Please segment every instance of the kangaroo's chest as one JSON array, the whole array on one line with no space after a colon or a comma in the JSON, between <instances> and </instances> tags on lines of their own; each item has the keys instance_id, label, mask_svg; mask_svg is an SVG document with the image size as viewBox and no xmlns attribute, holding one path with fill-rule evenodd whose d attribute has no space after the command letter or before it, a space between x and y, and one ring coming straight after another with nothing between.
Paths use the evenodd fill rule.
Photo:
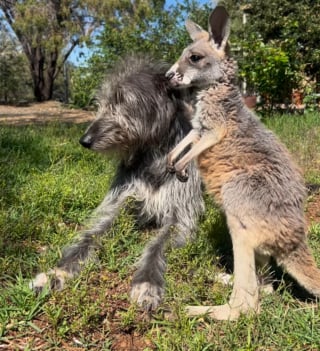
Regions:
<instances>
[{"instance_id":1,"label":"kangaroo's chest","mask_svg":"<svg viewBox=\"0 0 320 351\"><path fill-rule=\"evenodd\" d=\"M239 138L235 138L230 132L221 142L203 151L198 158L198 166L203 180L209 193L213 194L219 202L221 198L221 190L223 185L236 179L239 175L244 174L249 175L267 167L268 160L263 154L256 152L252 144L252 140L245 137Z\"/></svg>"}]
</instances>

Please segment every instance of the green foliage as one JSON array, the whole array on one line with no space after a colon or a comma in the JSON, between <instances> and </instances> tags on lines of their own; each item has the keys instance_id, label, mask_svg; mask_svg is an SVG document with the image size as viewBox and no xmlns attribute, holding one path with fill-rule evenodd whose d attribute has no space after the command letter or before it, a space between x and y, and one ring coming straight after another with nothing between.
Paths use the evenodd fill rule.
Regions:
<instances>
[{"instance_id":1,"label":"green foliage","mask_svg":"<svg viewBox=\"0 0 320 351\"><path fill-rule=\"evenodd\" d=\"M129 13L124 9L120 9L117 16L105 21L103 29L97 36L93 48L96 51L88 61L85 67L81 67L75 71L72 80L72 87L73 103L77 106L82 107L87 105L91 101L96 89L107 72L119 59L133 53L150 56L170 63L174 62L181 53L183 49L190 41L184 27L184 20L190 15L200 24L207 28L207 19L209 11L208 5L204 5L197 1L192 0L182 3L177 3L168 8L164 8L160 6L150 7L147 12L144 7L133 14ZM143 11L144 16L140 15Z\"/></svg>"},{"instance_id":2,"label":"green foliage","mask_svg":"<svg viewBox=\"0 0 320 351\"><path fill-rule=\"evenodd\" d=\"M18 46L16 40L6 30L0 31L0 102L9 103L21 100L26 100L32 98L31 79L29 74L28 76L28 65L25 56L18 50Z\"/></svg>"},{"instance_id":3,"label":"green foliage","mask_svg":"<svg viewBox=\"0 0 320 351\"><path fill-rule=\"evenodd\" d=\"M270 109L276 103L282 103L286 101L290 101L292 89L297 85L298 78L294 68L289 59L285 51L284 51L274 43L270 42L268 44L264 44L262 40L250 34L247 39L241 42L242 50L243 55L239 61L240 70L238 71L241 78L247 81L249 93L257 92L263 97L265 105L269 105Z\"/></svg>"},{"instance_id":4,"label":"green foliage","mask_svg":"<svg viewBox=\"0 0 320 351\"><path fill-rule=\"evenodd\" d=\"M2 22L6 21L6 25L11 27L19 41L28 61L33 84L33 90L35 98L39 101L44 101L52 98L53 88L53 84L61 69L74 48L80 43L88 39L97 22L90 1L71 1L67 0L61 1L28 0L22 1L0 1L0 10L1 8L0 21Z\"/></svg>"},{"instance_id":5,"label":"green foliage","mask_svg":"<svg viewBox=\"0 0 320 351\"><path fill-rule=\"evenodd\" d=\"M261 0L250 0L243 3L249 9L248 22L245 30L252 33L258 33L261 37L264 43L268 43L272 42L283 50L286 54L291 64L296 68L299 73L304 73L306 76L317 79L320 66L319 57L318 39L320 34L320 30L318 18L318 13L320 9L320 1L306 0L295 1L285 0L280 2L276 0L266 2Z\"/></svg>"},{"instance_id":6,"label":"green foliage","mask_svg":"<svg viewBox=\"0 0 320 351\"><path fill-rule=\"evenodd\" d=\"M72 74L70 83L71 85L71 100L73 105L80 108L86 108L92 105L95 97L95 93L101 82L103 77L104 67L99 70L99 66L92 64L91 68L86 67L79 67L74 70ZM99 60L92 57L91 62Z\"/></svg>"},{"instance_id":7,"label":"green foliage","mask_svg":"<svg viewBox=\"0 0 320 351\"><path fill-rule=\"evenodd\" d=\"M46 292L45 290L37 296L31 291L21 275L18 275L13 277L8 276L6 283L7 283L6 288L0 295L0 343L1 341L1 337L11 328L24 327L28 326L32 328L35 327L32 321L42 310L42 306L45 301Z\"/></svg>"}]
</instances>

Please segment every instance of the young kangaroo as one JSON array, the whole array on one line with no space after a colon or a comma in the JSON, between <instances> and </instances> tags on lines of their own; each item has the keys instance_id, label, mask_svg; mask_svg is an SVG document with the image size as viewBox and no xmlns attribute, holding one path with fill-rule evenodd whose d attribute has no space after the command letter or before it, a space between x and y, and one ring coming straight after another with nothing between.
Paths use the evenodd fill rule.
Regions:
<instances>
[{"instance_id":1,"label":"young kangaroo","mask_svg":"<svg viewBox=\"0 0 320 351\"><path fill-rule=\"evenodd\" d=\"M306 193L301 173L292 160L287 150L279 141L256 117L243 103L240 92L236 84L236 62L229 56L227 43L230 30L230 22L228 14L224 7L218 5L209 17L209 33L188 19L186 27L193 41L183 52L181 56L166 74L173 86L180 87L193 86L199 89L192 122L193 130L168 154L168 166L182 182L187 180L186 167L191 160L197 157L198 166L208 192L212 194L225 212L233 244L234 260L234 284L229 303L221 306L189 306L188 313L192 316L207 313L214 319L237 319L241 313L259 310L259 291L256 273L256 262L267 262L271 256L307 290L315 296L320 297L320 272L317 268L306 242L306 230L304 216L304 202ZM190 150L177 161L179 155L189 144L193 144Z\"/></svg>"}]
</instances>

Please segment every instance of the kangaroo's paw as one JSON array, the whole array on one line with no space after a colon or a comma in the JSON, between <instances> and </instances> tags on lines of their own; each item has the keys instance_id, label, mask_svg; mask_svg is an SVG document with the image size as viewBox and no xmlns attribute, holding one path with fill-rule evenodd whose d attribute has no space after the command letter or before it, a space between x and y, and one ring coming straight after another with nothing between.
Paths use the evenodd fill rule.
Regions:
<instances>
[{"instance_id":1,"label":"kangaroo's paw","mask_svg":"<svg viewBox=\"0 0 320 351\"><path fill-rule=\"evenodd\" d=\"M173 173L175 173L176 169L175 171L175 160L173 160L172 156L170 155L172 154L168 155L166 168L168 172Z\"/></svg>"},{"instance_id":2,"label":"kangaroo's paw","mask_svg":"<svg viewBox=\"0 0 320 351\"><path fill-rule=\"evenodd\" d=\"M29 288L33 290L37 293L40 293L45 287L51 290L61 290L64 288L66 280L72 278L73 275L61 269L57 268L49 270L47 273L39 273L29 284Z\"/></svg>"},{"instance_id":3,"label":"kangaroo's paw","mask_svg":"<svg viewBox=\"0 0 320 351\"><path fill-rule=\"evenodd\" d=\"M166 168L169 173L175 173L176 171L173 163L168 163L166 167Z\"/></svg>"},{"instance_id":4,"label":"kangaroo's paw","mask_svg":"<svg viewBox=\"0 0 320 351\"><path fill-rule=\"evenodd\" d=\"M180 171L176 171L176 175L177 179L181 182L187 182L188 178L188 173L186 169Z\"/></svg>"},{"instance_id":5,"label":"kangaroo's paw","mask_svg":"<svg viewBox=\"0 0 320 351\"><path fill-rule=\"evenodd\" d=\"M259 313L259 308L254 309L247 305L243 305L236 307L231 307L228 303L220 306L188 306L186 309L187 314L189 317L193 317L201 315L207 315L211 318L217 320L237 320L241 314L254 313Z\"/></svg>"},{"instance_id":6,"label":"kangaroo's paw","mask_svg":"<svg viewBox=\"0 0 320 351\"><path fill-rule=\"evenodd\" d=\"M135 302L142 307L147 311L151 311L156 309L159 305L162 299L164 291L162 287L154 285L149 282L139 283L133 284L130 295L133 302Z\"/></svg>"}]
</instances>

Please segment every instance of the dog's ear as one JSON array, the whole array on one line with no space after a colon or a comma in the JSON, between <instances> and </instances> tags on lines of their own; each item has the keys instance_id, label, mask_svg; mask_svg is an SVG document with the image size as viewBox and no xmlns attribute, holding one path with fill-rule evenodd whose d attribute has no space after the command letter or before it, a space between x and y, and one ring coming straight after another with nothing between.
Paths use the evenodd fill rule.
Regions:
<instances>
[{"instance_id":1,"label":"dog's ear","mask_svg":"<svg viewBox=\"0 0 320 351\"><path fill-rule=\"evenodd\" d=\"M209 32L214 45L217 49L224 50L226 49L227 44L230 33L230 20L229 15L224 6L217 6L212 12L209 18Z\"/></svg>"},{"instance_id":2,"label":"dog's ear","mask_svg":"<svg viewBox=\"0 0 320 351\"><path fill-rule=\"evenodd\" d=\"M185 23L186 28L192 40L195 41L203 37L208 36L209 36L208 32L206 31L200 26L191 20L189 19L187 19Z\"/></svg>"}]
</instances>

